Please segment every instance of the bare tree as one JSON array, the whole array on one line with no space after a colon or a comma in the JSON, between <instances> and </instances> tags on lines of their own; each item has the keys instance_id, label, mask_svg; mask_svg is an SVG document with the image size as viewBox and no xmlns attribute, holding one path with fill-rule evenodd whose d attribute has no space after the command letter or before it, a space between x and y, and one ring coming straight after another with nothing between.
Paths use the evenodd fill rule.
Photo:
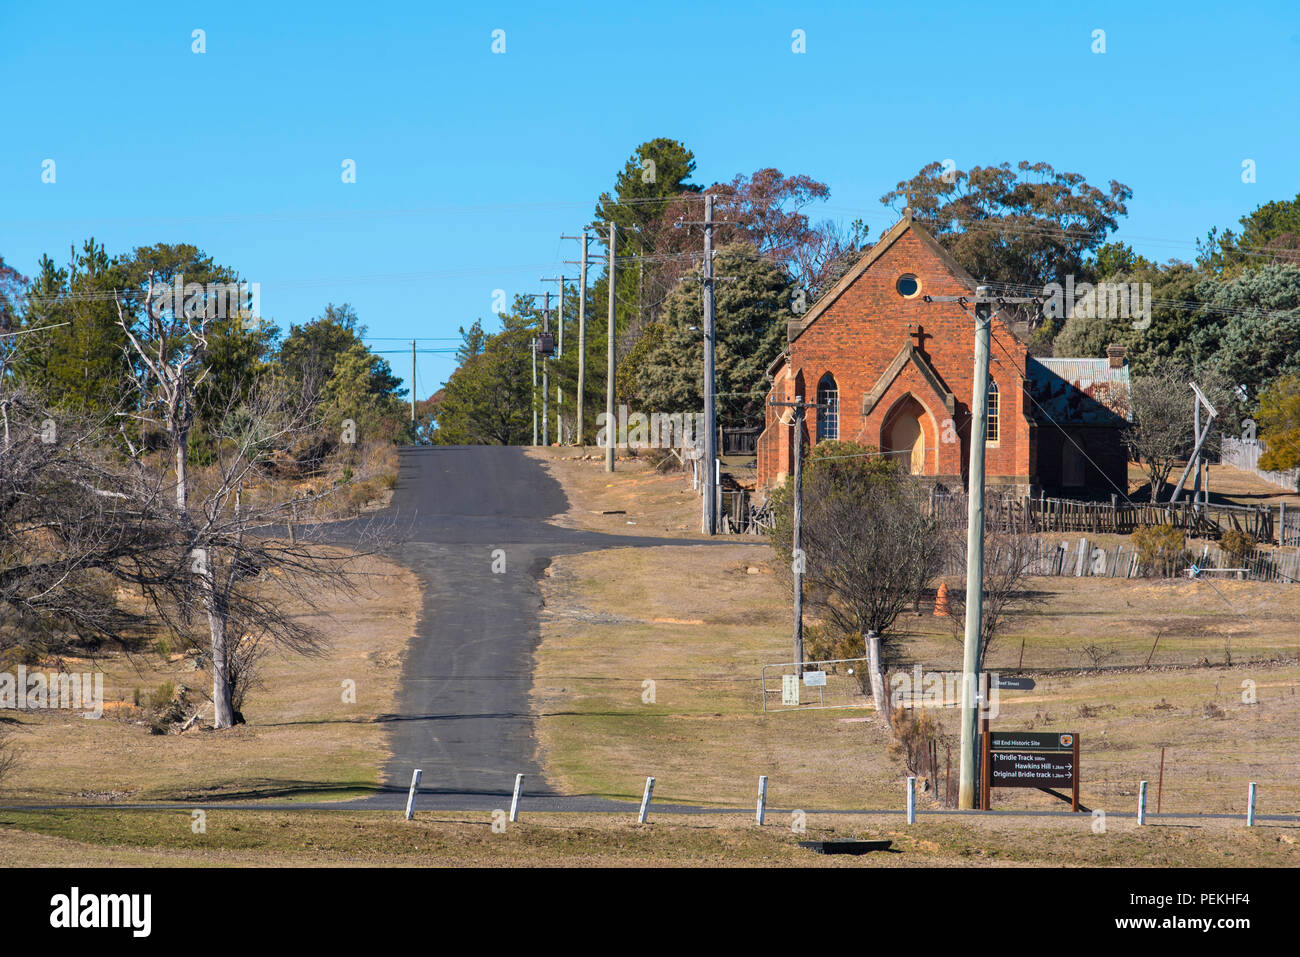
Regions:
<instances>
[{"instance_id":1,"label":"bare tree","mask_svg":"<svg viewBox=\"0 0 1300 957\"><path fill-rule=\"evenodd\" d=\"M166 615L174 609L173 629L184 634L195 617L206 621L215 728L229 728L242 719L234 706L252 680L256 658L238 650L245 639L259 649L261 640L303 655L323 652L323 636L286 609L286 596L314 608L324 587L351 588L351 566L358 553L325 547L309 530L286 541L274 534L292 518L292 511L339 492L343 486L328 487L310 497L293 496L268 481L271 453L318 429L311 396L294 395L277 383L259 382L242 401L235 397L208 428L217 461L202 474L192 474L188 462L198 386L203 382L211 322L204 313L186 316L181 308L161 309L153 301L153 279L150 275L143 316L138 318L118 300L119 322L130 344L135 391L139 398L138 420L161 430L173 464L168 479L174 491L173 527L185 564L184 573L165 582L171 589L185 588L177 603L160 593L150 594L152 607ZM137 477L165 472L144 443L134 441L124 424L119 432ZM257 579L269 574L275 575L274 593Z\"/></svg>"},{"instance_id":2,"label":"bare tree","mask_svg":"<svg viewBox=\"0 0 1300 957\"><path fill-rule=\"evenodd\" d=\"M917 480L863 447L849 442L823 442L814 449L805 473L802 536L809 609L817 612L843 634L864 634L871 630L884 638L900 613L914 600L917 590L925 588L938 576L946 545L934 521L926 515L927 492ZM777 520L772 537L785 568L791 540L789 490L785 487L773 498Z\"/></svg>"},{"instance_id":3,"label":"bare tree","mask_svg":"<svg viewBox=\"0 0 1300 957\"><path fill-rule=\"evenodd\" d=\"M184 595L176 574L182 566L162 488L143 474L125 473L103 445L104 423L63 412L56 417L23 390L3 380L0 392L10 430L0 449L0 652L17 645L42 655L84 654L107 645L129 649L128 635L140 624L139 618L120 609L114 598L114 588L123 583L153 590L170 605Z\"/></svg>"},{"instance_id":4,"label":"bare tree","mask_svg":"<svg viewBox=\"0 0 1300 957\"><path fill-rule=\"evenodd\" d=\"M1125 431L1125 444L1134 460L1140 462L1149 479L1151 501L1156 502L1163 497L1171 472L1191 454L1194 446L1193 407L1196 398L1188 383L1195 377L1202 389L1216 406L1221 417L1225 417L1231 404L1231 388L1215 370L1202 369L1195 373L1186 367L1175 365L1160 370L1151 375L1134 377L1129 387L1133 422ZM1217 450L1220 431L1218 420L1210 431L1202 451L1212 455Z\"/></svg>"}]
</instances>

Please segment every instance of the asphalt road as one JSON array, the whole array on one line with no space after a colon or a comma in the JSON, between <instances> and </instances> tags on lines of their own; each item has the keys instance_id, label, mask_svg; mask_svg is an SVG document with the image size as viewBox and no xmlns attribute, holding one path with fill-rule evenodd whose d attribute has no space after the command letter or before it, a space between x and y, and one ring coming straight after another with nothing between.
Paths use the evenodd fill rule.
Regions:
<instances>
[{"instance_id":1,"label":"asphalt road","mask_svg":"<svg viewBox=\"0 0 1300 957\"><path fill-rule=\"evenodd\" d=\"M393 756L385 768L383 791L361 803L368 807L402 805L415 767L422 770L419 806L466 810L502 807L519 772L525 774L526 803L531 809L604 810L627 805L601 799L558 796L535 759L536 741L530 698L532 655L540 639L540 576L553 556L597 549L670 545L709 547L715 543L602 534L562 528L547 521L569 506L559 484L519 447L420 447L403 450L398 483L391 504L380 516L403 540L389 554L416 572L423 591L423 609L403 667L395 713L384 715ZM493 572L494 552L505 562L505 573Z\"/></svg>"}]
</instances>

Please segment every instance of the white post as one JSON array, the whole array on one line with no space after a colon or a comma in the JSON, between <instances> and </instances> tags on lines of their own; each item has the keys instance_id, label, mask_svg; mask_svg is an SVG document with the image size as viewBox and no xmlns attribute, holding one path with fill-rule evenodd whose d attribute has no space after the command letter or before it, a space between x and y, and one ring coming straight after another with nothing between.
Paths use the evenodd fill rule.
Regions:
<instances>
[{"instance_id":1,"label":"white post","mask_svg":"<svg viewBox=\"0 0 1300 957\"><path fill-rule=\"evenodd\" d=\"M405 815L406 820L412 819L417 790L421 779L422 773L422 769L415 769L413 773L406 806Z\"/></svg>"},{"instance_id":2,"label":"white post","mask_svg":"<svg viewBox=\"0 0 1300 957\"><path fill-rule=\"evenodd\" d=\"M654 777L647 777L637 823L641 824L645 823L647 817L649 805L651 800L655 781Z\"/></svg>"},{"instance_id":3,"label":"white post","mask_svg":"<svg viewBox=\"0 0 1300 957\"><path fill-rule=\"evenodd\" d=\"M1148 788L1148 782L1144 780L1140 782L1138 809L1138 823L1140 827L1146 824L1146 815Z\"/></svg>"},{"instance_id":4,"label":"white post","mask_svg":"<svg viewBox=\"0 0 1300 957\"><path fill-rule=\"evenodd\" d=\"M907 822L909 825L915 823L915 800L916 776L910 776L907 778L906 797L906 806Z\"/></svg>"},{"instance_id":5,"label":"white post","mask_svg":"<svg viewBox=\"0 0 1300 957\"><path fill-rule=\"evenodd\" d=\"M1257 782L1250 782L1249 787L1247 817L1247 827L1253 827L1255 822L1255 813L1257 797Z\"/></svg>"},{"instance_id":6,"label":"white post","mask_svg":"<svg viewBox=\"0 0 1300 957\"><path fill-rule=\"evenodd\" d=\"M881 641L874 631L868 631L866 638L866 648L868 660L869 678L874 705L879 715L883 715L888 722L890 716L885 713L883 675L881 669L880 649Z\"/></svg>"},{"instance_id":7,"label":"white post","mask_svg":"<svg viewBox=\"0 0 1300 957\"><path fill-rule=\"evenodd\" d=\"M765 804L768 778L765 776L760 776L759 781L759 793L757 802L756 817L756 823L761 826L764 822L765 812Z\"/></svg>"},{"instance_id":8,"label":"white post","mask_svg":"<svg viewBox=\"0 0 1300 957\"><path fill-rule=\"evenodd\" d=\"M519 772L516 776L509 816L509 821L512 823L517 821L518 815L518 809L524 775Z\"/></svg>"}]
</instances>

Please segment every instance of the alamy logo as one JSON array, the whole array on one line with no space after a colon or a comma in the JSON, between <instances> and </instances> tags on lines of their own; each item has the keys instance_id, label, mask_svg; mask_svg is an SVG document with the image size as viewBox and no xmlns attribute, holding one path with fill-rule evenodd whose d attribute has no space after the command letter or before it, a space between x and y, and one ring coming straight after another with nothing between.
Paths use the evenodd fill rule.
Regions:
<instances>
[{"instance_id":1,"label":"alamy logo","mask_svg":"<svg viewBox=\"0 0 1300 957\"><path fill-rule=\"evenodd\" d=\"M916 663L910 673L905 671L892 672L890 676L891 697L895 704L913 707L961 707L963 672L923 672L920 665ZM969 678L974 699L981 714L986 714L991 720L999 715L999 694L997 673L981 672L977 687L972 673Z\"/></svg>"},{"instance_id":2,"label":"alamy logo","mask_svg":"<svg viewBox=\"0 0 1300 957\"><path fill-rule=\"evenodd\" d=\"M260 283L232 282L186 283L182 274L176 274L171 285L155 286L149 306L150 315L156 319L161 318L164 312L171 311L174 316L189 319L199 318L223 320L228 319L245 319L260 316Z\"/></svg>"},{"instance_id":3,"label":"alamy logo","mask_svg":"<svg viewBox=\"0 0 1300 957\"><path fill-rule=\"evenodd\" d=\"M148 937L151 932L151 894L82 894L77 886L73 886L69 894L56 894L51 899L50 925L55 928L130 928L136 938Z\"/></svg>"},{"instance_id":4,"label":"alamy logo","mask_svg":"<svg viewBox=\"0 0 1300 957\"><path fill-rule=\"evenodd\" d=\"M707 431L703 413L632 413L629 417L627 405L620 405L615 427L615 447L640 449L657 448L674 449L692 445L696 437L705 435ZM596 446L603 447L607 446L609 418L606 412L597 415L597 431Z\"/></svg>"},{"instance_id":5,"label":"alamy logo","mask_svg":"<svg viewBox=\"0 0 1300 957\"><path fill-rule=\"evenodd\" d=\"M25 666L19 665L16 675L10 672L0 672L0 709L37 710L52 709L83 710L84 718L100 718L103 713L103 672L81 674L56 672L45 673L35 672L29 674Z\"/></svg>"},{"instance_id":6,"label":"alamy logo","mask_svg":"<svg viewBox=\"0 0 1300 957\"><path fill-rule=\"evenodd\" d=\"M1139 331L1147 329L1151 323L1152 283L1076 283L1071 273L1063 284L1053 282L1044 286L1043 294L1047 299L1044 312L1055 319L1067 319L1077 316L1081 318L1132 319L1132 328Z\"/></svg>"}]
</instances>

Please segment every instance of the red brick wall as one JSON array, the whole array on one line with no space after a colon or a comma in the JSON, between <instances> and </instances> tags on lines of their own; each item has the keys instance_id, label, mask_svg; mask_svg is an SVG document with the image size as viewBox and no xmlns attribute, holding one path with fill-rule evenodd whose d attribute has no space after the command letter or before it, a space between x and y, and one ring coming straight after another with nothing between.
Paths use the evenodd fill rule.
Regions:
<instances>
[{"instance_id":1,"label":"red brick wall","mask_svg":"<svg viewBox=\"0 0 1300 957\"><path fill-rule=\"evenodd\" d=\"M929 413L921 418L926 447L926 473L959 482L967 467L973 372L974 321L973 304L924 302L921 295L952 296L973 294L911 229L906 231L790 345L789 365L777 377L774 388L783 402L793 395L791 378L798 375L805 387L804 397L811 401L821 377L828 371L836 377L840 398L840 438L881 447L891 411L910 393ZM990 372L1000 391L1001 440L988 446L986 468L989 482L1029 485L1031 473L1030 424L1024 387L1026 352L999 318L994 317ZM909 334L909 323L924 327L923 348L939 377L957 401L952 418L959 443L940 442L949 413L920 372L909 362L867 416L862 416L863 400L903 346L918 340ZM767 485L789 471L789 428L774 427L774 410L768 409L768 427L759 441L759 482ZM920 295L904 299L894 288L899 275L914 273L920 280ZM808 416L809 431L815 438L815 416Z\"/></svg>"}]
</instances>

